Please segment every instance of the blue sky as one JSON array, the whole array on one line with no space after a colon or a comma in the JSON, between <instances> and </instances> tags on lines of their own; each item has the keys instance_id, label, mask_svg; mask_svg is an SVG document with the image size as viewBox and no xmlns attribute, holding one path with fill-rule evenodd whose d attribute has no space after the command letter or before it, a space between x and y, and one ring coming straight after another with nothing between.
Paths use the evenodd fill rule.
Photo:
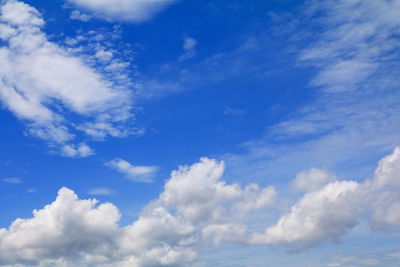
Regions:
<instances>
[{"instance_id":1,"label":"blue sky","mask_svg":"<svg viewBox=\"0 0 400 267\"><path fill-rule=\"evenodd\" d=\"M163 266L328 266L399 266L400 176L399 122L400 118L399 67L400 0L283 1L231 1L137 0L100 1L83 0L31 1L0 0L0 113L2 124L0 138L0 266L121 266L140 267Z\"/></svg>"}]
</instances>

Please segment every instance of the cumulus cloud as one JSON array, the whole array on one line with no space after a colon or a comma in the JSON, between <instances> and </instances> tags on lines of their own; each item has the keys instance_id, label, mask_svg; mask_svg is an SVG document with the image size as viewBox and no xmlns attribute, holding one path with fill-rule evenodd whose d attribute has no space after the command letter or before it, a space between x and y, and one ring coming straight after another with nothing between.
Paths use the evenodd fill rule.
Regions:
<instances>
[{"instance_id":1,"label":"cumulus cloud","mask_svg":"<svg viewBox=\"0 0 400 267\"><path fill-rule=\"evenodd\" d=\"M112 1L104 0L65 0L78 8L79 8L92 13L94 16L108 20L116 21L120 21L131 22L137 23L146 21L150 19L155 15L177 0L116 0Z\"/></svg>"},{"instance_id":2,"label":"cumulus cloud","mask_svg":"<svg viewBox=\"0 0 400 267\"><path fill-rule=\"evenodd\" d=\"M182 166L172 173L159 196L144 207L139 217L129 225L123 227L118 225L121 214L116 207L109 203L100 204L95 200L82 200L70 189L62 188L54 202L39 210L35 210L31 219L16 219L8 229L0 229L0 266L12 266L16 264L40 266L122 266L139 267L162 266L195 266L198 262L198 248L202 246L216 246L226 243L282 245L293 251L299 251L310 248L328 240L337 241L349 230L363 220L369 219L372 228L376 230L390 231L393 227L398 227L400 215L398 204L400 192L399 175L397 171L400 167L400 147L381 160L374 176L370 179L363 182L347 181L333 181L313 191L309 191L273 224L267 227L264 232L259 232L252 225L261 223L250 216L251 211L265 212L273 206L276 193L273 187L262 188L255 183L243 187L237 184L228 184L221 179L224 172L224 163L212 159L204 158L191 166ZM366 211L371 211L371 217L367 218Z\"/></svg>"},{"instance_id":3,"label":"cumulus cloud","mask_svg":"<svg viewBox=\"0 0 400 267\"><path fill-rule=\"evenodd\" d=\"M375 177L372 183L374 187L381 188L387 188L394 187L392 188L400 187L400 181L399 177L400 169L400 149L398 146L392 154L385 157L379 162L378 167L375 172Z\"/></svg>"},{"instance_id":4,"label":"cumulus cloud","mask_svg":"<svg viewBox=\"0 0 400 267\"><path fill-rule=\"evenodd\" d=\"M18 219L14 221L8 229L0 229L0 265L14 264L35 265L44 260L59 260L65 258L73 259L88 256L100 259L106 258L111 256L114 237L118 228L117 223L120 217L119 212L116 207L108 203L97 206L97 201L93 200L79 200L75 193L66 188L62 188L59 192L57 198L54 202L40 210L34 210L32 219Z\"/></svg>"},{"instance_id":5,"label":"cumulus cloud","mask_svg":"<svg viewBox=\"0 0 400 267\"><path fill-rule=\"evenodd\" d=\"M289 250L298 251L304 250L317 245L327 240L338 241L345 233L364 219L362 215L364 210L373 210L369 220L372 229L384 231L388 231L400 225L400 148L396 148L393 153L385 157L380 161L374 177L361 183L353 181L334 181L319 189L307 193L296 203L292 206L289 212L281 217L276 224L266 228L264 233L254 234L249 243L256 244L274 244L287 245Z\"/></svg>"},{"instance_id":6,"label":"cumulus cloud","mask_svg":"<svg viewBox=\"0 0 400 267\"><path fill-rule=\"evenodd\" d=\"M309 248L323 241L331 239L335 241L339 238L350 228L356 225L361 209L361 205L359 197L359 184L351 181L335 182L328 185L318 191L306 194L301 200L292 207L290 212L279 219L275 226L268 227L263 235L255 235L252 241L254 243L280 244L285 243L290 245L291 249L298 250Z\"/></svg>"},{"instance_id":7,"label":"cumulus cloud","mask_svg":"<svg viewBox=\"0 0 400 267\"><path fill-rule=\"evenodd\" d=\"M135 166L128 162L128 161L121 159L117 158L105 163L106 166L115 170L123 174L129 179L139 182L152 182L151 177L158 171L158 167L156 166Z\"/></svg>"},{"instance_id":8,"label":"cumulus cloud","mask_svg":"<svg viewBox=\"0 0 400 267\"><path fill-rule=\"evenodd\" d=\"M221 180L224 169L224 163L205 158L191 166L183 166L172 173L160 196L145 207L137 220L124 227L118 225L120 214L117 208L109 203L100 204L95 200L82 200L70 189L62 188L54 202L39 210L35 210L31 219L16 219L8 229L0 229L0 266L15 264L45 266L122 266L139 267L162 266L196 266L197 253L195 247L204 244L218 245L222 242L244 242L246 229L241 216L237 216L237 208L243 203L245 208L240 212L265 208L273 203L275 192L271 187L264 188L254 185L244 187L234 184L227 184Z\"/></svg>"},{"instance_id":9,"label":"cumulus cloud","mask_svg":"<svg viewBox=\"0 0 400 267\"><path fill-rule=\"evenodd\" d=\"M101 133L102 137L111 136L122 136L126 127L123 123L131 117L131 92L128 87L120 84L116 79L112 79L103 71L86 61L84 55L78 55L73 49L51 42L43 31L45 23L36 9L22 2L15 0L1 1L0 8L0 38L2 42L0 48L0 99L4 106L27 124L29 134L45 140L57 148L61 147L61 154L74 157L83 157L93 154L90 148L83 144L79 145L73 144L77 134L83 132L90 136ZM78 118L73 121L72 117Z\"/></svg>"},{"instance_id":10,"label":"cumulus cloud","mask_svg":"<svg viewBox=\"0 0 400 267\"><path fill-rule=\"evenodd\" d=\"M394 152L381 160L375 173L375 178L367 184L371 193L375 195L375 198L373 202L373 214L372 212L370 223L373 228L379 230L392 229L400 226L400 152L400 148L396 148Z\"/></svg>"},{"instance_id":11,"label":"cumulus cloud","mask_svg":"<svg viewBox=\"0 0 400 267\"><path fill-rule=\"evenodd\" d=\"M236 216L242 211L247 212L253 209L259 209L272 204L276 195L275 189L271 187L261 188L257 185L251 184L242 189L238 184L227 184L220 180L224 170L224 164L203 157L200 162L189 167L183 166L178 170L173 172L170 180L166 183L164 191L160 196L159 202L168 207L174 207L183 216L194 223L200 223L203 221L218 221L228 214Z\"/></svg>"}]
</instances>

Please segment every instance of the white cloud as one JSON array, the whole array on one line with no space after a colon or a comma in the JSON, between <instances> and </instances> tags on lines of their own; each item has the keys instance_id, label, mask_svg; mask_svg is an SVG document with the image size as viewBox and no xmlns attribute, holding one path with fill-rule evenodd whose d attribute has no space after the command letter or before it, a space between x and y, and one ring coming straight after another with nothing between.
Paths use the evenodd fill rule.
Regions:
<instances>
[{"instance_id":1,"label":"white cloud","mask_svg":"<svg viewBox=\"0 0 400 267\"><path fill-rule=\"evenodd\" d=\"M75 194L69 189L64 188L59 191L57 199L52 203L41 210L35 210L31 219L16 219L8 229L0 229L0 265L13 264L35 265L43 260L58 260L68 258L72 259L86 256L101 260L111 256L113 244L112 241L117 233L118 228L117 223L120 217L119 211L112 205L107 203L97 206L96 200L79 200Z\"/></svg>"},{"instance_id":2,"label":"white cloud","mask_svg":"<svg viewBox=\"0 0 400 267\"><path fill-rule=\"evenodd\" d=\"M28 124L28 133L43 139L56 146L65 145L61 153L67 156L87 156L93 154L88 152L87 146L78 146L71 144L76 137L80 130L87 133L86 128L97 129L102 132L102 136L122 136L117 132L127 132L124 122L131 118L131 93L127 85L120 85L117 78L111 79L87 61L85 55L78 55L73 50L50 41L42 30L45 24L38 11L32 7L22 2L14 0L9 0L1 2L0 9L0 38L4 43L0 48L0 59L2 63L0 67L0 99L6 108ZM80 118L76 122L66 115L69 113Z\"/></svg>"},{"instance_id":3,"label":"white cloud","mask_svg":"<svg viewBox=\"0 0 400 267\"><path fill-rule=\"evenodd\" d=\"M94 16L108 20L117 21L121 21L132 22L137 23L146 21L151 19L154 15L158 13L168 6L177 1L175 0L115 0L111 2L107 0L65 0L68 2L85 11L91 12Z\"/></svg>"},{"instance_id":4,"label":"white cloud","mask_svg":"<svg viewBox=\"0 0 400 267\"><path fill-rule=\"evenodd\" d=\"M195 57L197 53L196 49L198 42L196 39L189 37L185 37L187 38L184 38L183 50L183 54L179 57L179 60L182 61Z\"/></svg>"},{"instance_id":5,"label":"white cloud","mask_svg":"<svg viewBox=\"0 0 400 267\"><path fill-rule=\"evenodd\" d=\"M399 177L400 169L400 149L398 146L392 154L385 157L379 162L378 167L375 172L375 178L373 182L375 186L380 188L389 187L400 187L400 181Z\"/></svg>"},{"instance_id":6,"label":"white cloud","mask_svg":"<svg viewBox=\"0 0 400 267\"><path fill-rule=\"evenodd\" d=\"M93 188L88 191L88 194L91 195L107 196L112 195L114 194L114 190L109 188L101 187L96 187L98 188Z\"/></svg>"},{"instance_id":7,"label":"white cloud","mask_svg":"<svg viewBox=\"0 0 400 267\"><path fill-rule=\"evenodd\" d=\"M360 187L358 183L350 181L336 182L327 185L319 191L306 194L301 200L292 207L289 213L280 218L276 225L267 228L264 234L254 236L252 242L255 243L280 244L285 243L290 245L290 249L297 250L302 250L314 246L323 241L330 239L336 241L350 228L356 225L362 207L359 197Z\"/></svg>"},{"instance_id":8,"label":"white cloud","mask_svg":"<svg viewBox=\"0 0 400 267\"><path fill-rule=\"evenodd\" d=\"M64 156L74 158L78 158L87 157L95 154L90 147L85 144L79 144L78 146L72 145L66 145L62 146L60 154Z\"/></svg>"},{"instance_id":9,"label":"white cloud","mask_svg":"<svg viewBox=\"0 0 400 267\"><path fill-rule=\"evenodd\" d=\"M35 188L31 188L27 189L27 192L30 193L36 193L37 191L37 189Z\"/></svg>"},{"instance_id":10,"label":"white cloud","mask_svg":"<svg viewBox=\"0 0 400 267\"><path fill-rule=\"evenodd\" d=\"M164 206L176 208L179 213L187 219L194 223L200 223L203 221L217 221L228 214L239 216L241 211L245 213L253 209L260 209L273 204L276 193L272 187L260 188L258 185L252 184L242 189L238 184L227 184L220 180L225 168L223 163L212 160L203 157L200 162L189 167L185 166L181 167L178 171L173 172L170 180L166 183L164 191L160 196L159 200Z\"/></svg>"},{"instance_id":11,"label":"white cloud","mask_svg":"<svg viewBox=\"0 0 400 267\"><path fill-rule=\"evenodd\" d=\"M208 221L216 219L220 216L222 211L216 208L216 203L232 200L238 197L240 193L239 188L235 185L227 185L223 182L218 181L222 175L224 169L224 165L205 158L198 163L190 167L186 166L182 167L177 171L173 172L170 180L166 183L164 192L160 195L160 201L165 205L173 207L186 218L194 222Z\"/></svg>"},{"instance_id":12,"label":"white cloud","mask_svg":"<svg viewBox=\"0 0 400 267\"><path fill-rule=\"evenodd\" d=\"M216 247L217 246L224 242L236 242L245 243L245 234L246 228L243 226L235 224L231 224L227 223L228 224L212 224L207 226L202 230L201 235L204 240L206 244L210 244Z\"/></svg>"},{"instance_id":13,"label":"white cloud","mask_svg":"<svg viewBox=\"0 0 400 267\"><path fill-rule=\"evenodd\" d=\"M8 178L4 178L3 181L7 183L16 184L18 184L22 182L23 181L19 178L15 177L12 177Z\"/></svg>"},{"instance_id":14,"label":"white cloud","mask_svg":"<svg viewBox=\"0 0 400 267\"><path fill-rule=\"evenodd\" d=\"M400 200L399 193L400 195L400 190L391 193L387 192L381 193L373 205L374 211L371 217L371 224L374 229L380 230L391 229L397 229L400 225Z\"/></svg>"},{"instance_id":15,"label":"white cloud","mask_svg":"<svg viewBox=\"0 0 400 267\"><path fill-rule=\"evenodd\" d=\"M239 116L245 115L246 113L246 111L244 110L232 108L229 107L225 109L223 113L226 115Z\"/></svg>"},{"instance_id":16,"label":"white cloud","mask_svg":"<svg viewBox=\"0 0 400 267\"><path fill-rule=\"evenodd\" d=\"M325 170L315 168L311 168L311 169L304 171L301 172L297 174L295 179L292 183L292 185L296 190L309 192L307 191L315 191L319 189L325 185L337 179L336 178L336 177L327 171Z\"/></svg>"},{"instance_id":17,"label":"white cloud","mask_svg":"<svg viewBox=\"0 0 400 267\"><path fill-rule=\"evenodd\" d=\"M158 167L154 166L135 166L128 162L128 161L121 159L117 158L113 160L106 163L105 165L123 174L129 179L140 182L152 182L152 180L151 179L158 170Z\"/></svg>"},{"instance_id":18,"label":"white cloud","mask_svg":"<svg viewBox=\"0 0 400 267\"><path fill-rule=\"evenodd\" d=\"M71 12L70 18L74 20L78 20L86 22L88 22L91 18L92 17L86 14L84 14L77 10L75 10Z\"/></svg>"},{"instance_id":19,"label":"white cloud","mask_svg":"<svg viewBox=\"0 0 400 267\"><path fill-rule=\"evenodd\" d=\"M394 229L400 226L400 152L400 148L396 148L394 152L381 160L375 173L375 178L368 184L370 192L375 195L372 206L373 206L373 213L371 216L370 224L374 229L381 230Z\"/></svg>"},{"instance_id":20,"label":"white cloud","mask_svg":"<svg viewBox=\"0 0 400 267\"><path fill-rule=\"evenodd\" d=\"M375 74L389 62L396 59L388 54L399 46L394 41L394 36L398 31L400 20L391 14L398 12L400 8L398 1L384 1L379 4L373 1L365 2L361 0L352 1L346 0L340 1L333 1L313 2L308 8L316 12L322 11L324 15L321 25L334 26L333 28L323 31L320 40L312 45L302 53L301 59L320 68L318 75L314 78L313 84L331 92L346 90L357 90L365 80ZM385 59L379 56L386 54Z\"/></svg>"}]
</instances>

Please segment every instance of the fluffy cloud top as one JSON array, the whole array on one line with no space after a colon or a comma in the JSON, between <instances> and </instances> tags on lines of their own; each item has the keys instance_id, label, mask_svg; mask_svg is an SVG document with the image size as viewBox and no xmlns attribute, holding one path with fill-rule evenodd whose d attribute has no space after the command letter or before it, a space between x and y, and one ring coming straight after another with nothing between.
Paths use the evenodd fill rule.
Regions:
<instances>
[{"instance_id":1,"label":"fluffy cloud top","mask_svg":"<svg viewBox=\"0 0 400 267\"><path fill-rule=\"evenodd\" d=\"M380 161L373 178L362 183L351 181L338 181L332 182L321 188L307 193L296 203L292 206L289 212L281 217L276 224L267 228L264 233L254 234L249 242L255 244L282 244L287 245L289 250L300 251L309 248L327 240L337 241L350 229L362 220L363 210L373 210L368 222L374 230L390 230L400 225L400 148L396 148L393 153L387 156ZM294 182L298 181L298 178Z\"/></svg>"},{"instance_id":2,"label":"fluffy cloud top","mask_svg":"<svg viewBox=\"0 0 400 267\"><path fill-rule=\"evenodd\" d=\"M45 24L38 11L27 4L15 0L1 1L0 8L0 59L2 63L0 67L0 99L6 108L12 112L19 118L27 122L29 133L33 135L46 140L52 144L65 145L62 149L62 154L73 157L86 156L92 154L90 148L83 144L79 145L69 143L74 139L74 131L80 130L91 136L95 133L101 132L103 136L115 136L122 135L123 128L122 123L131 117L131 93L129 89L109 79L101 72L86 62L83 57L75 55L67 48L50 41L42 30ZM78 117L79 123L71 120L68 113Z\"/></svg>"},{"instance_id":3,"label":"fluffy cloud top","mask_svg":"<svg viewBox=\"0 0 400 267\"><path fill-rule=\"evenodd\" d=\"M286 243L292 245L291 249L298 250L303 250L326 240L331 239L335 241L343 235L347 229L352 227L356 224L361 208L359 196L359 186L356 182L347 181L331 183L322 189L305 195L301 200L292 207L290 212L279 219L276 225L269 227L263 235L256 235L252 241L255 243L262 243L273 244Z\"/></svg>"},{"instance_id":4,"label":"fluffy cloud top","mask_svg":"<svg viewBox=\"0 0 400 267\"><path fill-rule=\"evenodd\" d=\"M66 0L70 3L83 10L91 12L95 16L109 20L125 21L134 22L142 22L150 19L156 14L165 8L172 3L176 2L176 0L116 0L112 1L106 0Z\"/></svg>"},{"instance_id":5,"label":"fluffy cloud top","mask_svg":"<svg viewBox=\"0 0 400 267\"><path fill-rule=\"evenodd\" d=\"M87 256L100 259L109 256L111 252L112 241L117 233L117 223L120 217L119 212L116 207L110 204L104 204L96 206L97 202L94 200L79 200L77 196L69 189L64 188L59 191L57 199L51 204L46 206L41 210L34 210L32 219L16 219L8 229L0 229L0 265L19 263L29 265L34 265L44 259L49 260L56 260L62 258L78 258Z\"/></svg>"}]
</instances>

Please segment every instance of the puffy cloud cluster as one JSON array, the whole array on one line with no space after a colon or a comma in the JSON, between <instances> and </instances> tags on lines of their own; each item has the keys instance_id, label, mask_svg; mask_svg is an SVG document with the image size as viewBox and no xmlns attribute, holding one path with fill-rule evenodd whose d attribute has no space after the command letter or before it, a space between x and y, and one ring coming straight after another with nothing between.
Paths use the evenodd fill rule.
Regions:
<instances>
[{"instance_id":1,"label":"puffy cloud cluster","mask_svg":"<svg viewBox=\"0 0 400 267\"><path fill-rule=\"evenodd\" d=\"M345 181L343 182L334 182L317 191L306 194L300 201L293 206L288 214L283 215L275 225L267 228L264 234L257 234L253 237L252 242L257 243L277 244L284 243L291 245L290 249L295 250L302 250L313 246L323 241L330 239L335 241L343 235L346 230L356 225L361 209L361 202L359 198L359 184L351 181Z\"/></svg>"},{"instance_id":2,"label":"puffy cloud cluster","mask_svg":"<svg viewBox=\"0 0 400 267\"><path fill-rule=\"evenodd\" d=\"M64 258L77 259L81 258L102 259L111 256L112 252L113 241L118 230L117 222L119 221L120 214L117 208L111 204L106 203L96 206L97 202L94 200L79 200L76 194L67 188L63 188L59 191L57 199L54 202L40 210L34 210L32 219L16 219L8 229L0 229L0 264L3 265L18 263L28 265L35 265L43 260L58 260Z\"/></svg>"},{"instance_id":3,"label":"puffy cloud cluster","mask_svg":"<svg viewBox=\"0 0 400 267\"><path fill-rule=\"evenodd\" d=\"M145 21L150 19L156 14L162 10L176 1L177 0L116 0L112 1L104 0L65 0L68 2L85 11L91 12L94 16L105 19L110 20L134 22L136 23ZM82 14L80 14L79 18L82 18ZM75 12L75 18L78 13Z\"/></svg>"},{"instance_id":4,"label":"puffy cloud cluster","mask_svg":"<svg viewBox=\"0 0 400 267\"><path fill-rule=\"evenodd\" d=\"M276 224L267 228L264 233L254 234L249 243L258 244L283 244L288 245L289 250L300 251L317 245L326 240L338 241L340 237L362 220L366 210L372 210L369 220L372 229L389 230L400 225L400 148L396 148L393 153L385 157L381 160L373 178L362 183L351 181L334 181L321 188L307 193L296 203L292 206L289 212L281 217ZM294 182L300 181L298 176Z\"/></svg>"},{"instance_id":5,"label":"puffy cloud cluster","mask_svg":"<svg viewBox=\"0 0 400 267\"><path fill-rule=\"evenodd\" d=\"M110 79L94 66L86 62L84 58L72 53L72 50L50 41L42 29L45 23L36 9L22 2L14 0L7 0L0 3L0 76L0 99L4 106L28 124L28 132L34 136L47 140L51 145L56 145L61 154L72 157L85 157L93 153L87 145L83 144L78 145L73 143L77 131L92 136L101 132L102 137L123 135L125 123L131 116L131 93L128 87L119 84Z\"/></svg>"},{"instance_id":6,"label":"puffy cloud cluster","mask_svg":"<svg viewBox=\"0 0 400 267\"><path fill-rule=\"evenodd\" d=\"M170 180L166 183L164 192L160 196L159 202L168 207L173 207L187 219L193 222L212 221L217 221L223 217L225 213L232 213L236 216L241 213L245 213L253 209L258 209L272 204L276 193L272 187L268 187L261 189L257 184L251 184L243 188L236 184L227 184L220 180L224 170L224 163L217 164L214 160L203 158L200 162L190 167L182 167L178 170L173 172Z\"/></svg>"},{"instance_id":7,"label":"puffy cloud cluster","mask_svg":"<svg viewBox=\"0 0 400 267\"><path fill-rule=\"evenodd\" d=\"M372 228L376 230L389 230L400 225L400 172L400 148L381 160L373 178L363 182L347 181L332 181L323 186L308 191L285 213L272 225L267 227L264 232L259 232L253 225L260 225L251 215L251 211L267 214L267 208L272 208L277 194L272 187L260 188L256 183L242 187L237 184L228 184L222 180L225 163L205 158L190 166L183 166L172 173L159 197L148 204L137 219L129 225L122 227L118 225L120 214L117 208L109 203L99 205L96 200L80 200L75 193L66 188L61 189L56 200L40 210L35 210L33 218L15 220L8 229L0 229L0 265L5 266L31 265L36 266L98 266L128 266L132 267L169 266L196 266L198 257L196 249L201 246L217 246L224 243L283 245L294 252L310 248L328 240L337 241L349 230L363 220L368 219ZM312 170L302 174L316 172Z\"/></svg>"},{"instance_id":8,"label":"puffy cloud cluster","mask_svg":"<svg viewBox=\"0 0 400 267\"><path fill-rule=\"evenodd\" d=\"M41 266L90 266L94 264L98 266L194 266L197 254L193 247L200 244L218 245L222 241L245 242L245 226L242 219L249 211L268 207L273 203L276 193L272 187L261 188L253 184L244 188L235 184L227 184L221 180L225 164L204 157L200 162L190 166L184 166L173 172L161 195L145 207L138 219L131 224L124 227L117 226L121 215L117 208L109 203L98 205L97 200L80 200L74 192L66 188L61 189L56 200L39 211L35 209L33 219L16 219L8 229L0 229L0 265L14 265L19 264Z\"/></svg>"}]
</instances>

